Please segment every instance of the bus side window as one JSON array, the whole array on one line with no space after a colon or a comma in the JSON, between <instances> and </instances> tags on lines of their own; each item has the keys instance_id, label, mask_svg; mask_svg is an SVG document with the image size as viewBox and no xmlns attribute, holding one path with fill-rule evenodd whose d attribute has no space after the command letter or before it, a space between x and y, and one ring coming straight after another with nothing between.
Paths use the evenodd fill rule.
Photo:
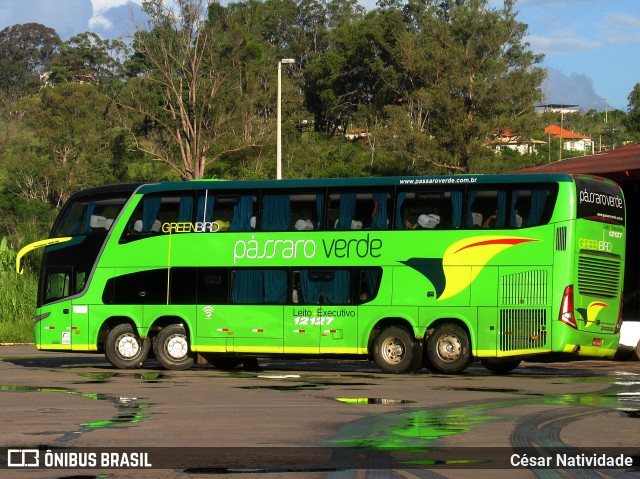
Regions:
<instances>
[{"instance_id":1,"label":"bus side window","mask_svg":"<svg viewBox=\"0 0 640 479\"><path fill-rule=\"evenodd\" d=\"M180 219L181 199L179 195L164 196L154 195L147 195L141 200L128 222L121 242L135 240L157 235L163 233L162 226L165 223L175 223Z\"/></svg>"},{"instance_id":2,"label":"bus side window","mask_svg":"<svg viewBox=\"0 0 640 479\"><path fill-rule=\"evenodd\" d=\"M246 268L235 270L231 272L232 277L231 284L231 302L234 304L286 304L288 293L288 270L281 268Z\"/></svg>"},{"instance_id":3,"label":"bus side window","mask_svg":"<svg viewBox=\"0 0 640 479\"><path fill-rule=\"evenodd\" d=\"M260 226L260 231L287 231L291 222L291 207L289 195L283 194L264 194L262 197L262 212Z\"/></svg>"},{"instance_id":4,"label":"bus side window","mask_svg":"<svg viewBox=\"0 0 640 479\"><path fill-rule=\"evenodd\" d=\"M438 190L411 190L403 192L398 192L396 199L394 229L420 230L425 229L449 229L453 227L459 219L454 212L454 197L453 192ZM462 214L458 212L458 217Z\"/></svg>"},{"instance_id":5,"label":"bus side window","mask_svg":"<svg viewBox=\"0 0 640 479\"><path fill-rule=\"evenodd\" d=\"M345 268L328 268L314 269L301 269L296 279L299 283L300 288L297 292L297 296L299 304L328 304L335 305L348 304L351 299L352 284L351 281L351 269Z\"/></svg>"},{"instance_id":6,"label":"bus side window","mask_svg":"<svg viewBox=\"0 0 640 479\"><path fill-rule=\"evenodd\" d=\"M512 192L511 204L513 205L510 222L512 227L518 228L532 226L537 226L545 223L550 215L553 207L553 201L550 200L554 194L547 186L533 189L519 189Z\"/></svg>"},{"instance_id":7,"label":"bus side window","mask_svg":"<svg viewBox=\"0 0 640 479\"><path fill-rule=\"evenodd\" d=\"M329 198L327 214L329 229L342 230L359 230L363 229L382 230L390 228L390 222L389 207L391 195L385 191L372 192L368 191L353 191L349 192L330 193Z\"/></svg>"},{"instance_id":8,"label":"bus side window","mask_svg":"<svg viewBox=\"0 0 640 479\"><path fill-rule=\"evenodd\" d=\"M468 191L466 210L466 227L469 229L480 228L501 229L509 226L509 215L510 205L508 199L508 192L504 190L472 189Z\"/></svg>"},{"instance_id":9,"label":"bus side window","mask_svg":"<svg viewBox=\"0 0 640 479\"><path fill-rule=\"evenodd\" d=\"M291 216L291 224L290 228L294 231L304 231L319 230L323 229L324 205L324 194L320 193L306 193L304 194L295 194L290 196Z\"/></svg>"},{"instance_id":10,"label":"bus side window","mask_svg":"<svg viewBox=\"0 0 640 479\"><path fill-rule=\"evenodd\" d=\"M333 193L329 195L329 200L327 212L327 216L329 229L342 230L351 230L362 229L362 221L356 217L356 205L357 197L355 193Z\"/></svg>"},{"instance_id":11,"label":"bus side window","mask_svg":"<svg viewBox=\"0 0 640 479\"><path fill-rule=\"evenodd\" d=\"M376 298L379 290L382 278L382 268L378 267L371 267L367 268L363 268L359 271L358 294L358 303L362 304L371 301Z\"/></svg>"},{"instance_id":12,"label":"bus side window","mask_svg":"<svg viewBox=\"0 0 640 479\"><path fill-rule=\"evenodd\" d=\"M256 229L256 219L255 212L257 200L254 195L240 195L236 204L234 205L232 218L229 227L229 231L234 231L238 232L243 231L252 231Z\"/></svg>"},{"instance_id":13,"label":"bus side window","mask_svg":"<svg viewBox=\"0 0 640 479\"><path fill-rule=\"evenodd\" d=\"M197 302L202 305L217 304L221 305L229 303L229 268L204 267L198 268L197 293Z\"/></svg>"}]
</instances>

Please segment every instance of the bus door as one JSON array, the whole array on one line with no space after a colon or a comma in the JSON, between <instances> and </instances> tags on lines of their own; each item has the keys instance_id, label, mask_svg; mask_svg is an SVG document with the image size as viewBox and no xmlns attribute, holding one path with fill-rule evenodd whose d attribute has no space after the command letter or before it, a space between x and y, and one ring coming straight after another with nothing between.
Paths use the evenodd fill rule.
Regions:
<instances>
[{"instance_id":1,"label":"bus door","mask_svg":"<svg viewBox=\"0 0 640 479\"><path fill-rule=\"evenodd\" d=\"M40 321L40 344L47 348L63 350L86 350L88 342L88 313L89 309L86 303L82 298L69 301L57 301L72 296L83 289L85 279L84 274L74 273L73 266L52 266L46 268L44 280L43 301L47 306L41 309L41 313L50 313Z\"/></svg>"},{"instance_id":2,"label":"bus door","mask_svg":"<svg viewBox=\"0 0 640 479\"><path fill-rule=\"evenodd\" d=\"M358 319L357 310L352 297L357 280L353 269L316 268L307 270L295 271L293 275L293 304L286 307L284 325L284 352L292 354L344 354L355 353L357 348L357 327Z\"/></svg>"}]
</instances>

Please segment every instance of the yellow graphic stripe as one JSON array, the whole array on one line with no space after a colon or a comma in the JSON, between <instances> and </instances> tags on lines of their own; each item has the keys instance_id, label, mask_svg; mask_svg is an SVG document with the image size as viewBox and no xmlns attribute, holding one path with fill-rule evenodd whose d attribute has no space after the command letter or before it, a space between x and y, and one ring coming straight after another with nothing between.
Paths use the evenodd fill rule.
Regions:
<instances>
[{"instance_id":1,"label":"yellow graphic stripe","mask_svg":"<svg viewBox=\"0 0 640 479\"><path fill-rule=\"evenodd\" d=\"M589 304L587 308L587 321L585 327L587 328L593 324L601 310L608 306L608 304L601 302L597 301Z\"/></svg>"},{"instance_id":2,"label":"yellow graphic stripe","mask_svg":"<svg viewBox=\"0 0 640 479\"><path fill-rule=\"evenodd\" d=\"M443 256L443 268L446 281L445 289L438 300L443 300L455 296L469 286L488 262L499 253L513 246L523 243L537 241L537 239L495 235L477 236L457 241L447 248Z\"/></svg>"},{"instance_id":3,"label":"yellow graphic stripe","mask_svg":"<svg viewBox=\"0 0 640 479\"><path fill-rule=\"evenodd\" d=\"M53 238L42 240L37 241L29 244L23 247L18 253L16 259L16 271L19 275L23 273L23 266L21 262L22 257L33 250L55 244L66 242L72 239L72 237L61 237L59 238Z\"/></svg>"}]
</instances>

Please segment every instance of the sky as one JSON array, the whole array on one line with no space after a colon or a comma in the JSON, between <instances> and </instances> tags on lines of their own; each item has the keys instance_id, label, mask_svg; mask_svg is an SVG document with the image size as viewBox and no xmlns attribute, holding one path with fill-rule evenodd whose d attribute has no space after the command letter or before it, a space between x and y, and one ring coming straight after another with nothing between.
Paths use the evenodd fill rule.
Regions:
<instances>
[{"instance_id":1,"label":"sky","mask_svg":"<svg viewBox=\"0 0 640 479\"><path fill-rule=\"evenodd\" d=\"M547 68L548 74L543 86L546 103L558 103L576 105L584 111L595 109L601 111L619 109L627 111L628 97L636 83L640 83L640 62L637 57L640 46L640 0L516 0L517 19L529 26L525 40L533 52L544 54L543 67ZM135 28L132 11L137 11L141 0L0 0L0 29L16 24L35 22L54 28L63 40L81 32L92 31L104 38L130 37ZM359 0L367 8L375 7L375 0ZM488 0L489 6L499 8L502 4L502 0Z\"/></svg>"}]
</instances>

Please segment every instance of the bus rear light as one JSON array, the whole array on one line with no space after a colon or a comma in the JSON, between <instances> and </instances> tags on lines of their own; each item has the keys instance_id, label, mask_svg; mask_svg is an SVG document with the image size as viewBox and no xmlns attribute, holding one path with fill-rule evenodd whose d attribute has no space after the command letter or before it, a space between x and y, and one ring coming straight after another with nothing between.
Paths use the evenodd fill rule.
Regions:
<instances>
[{"instance_id":1,"label":"bus rear light","mask_svg":"<svg viewBox=\"0 0 640 479\"><path fill-rule=\"evenodd\" d=\"M565 324L575 329L578 329L574 313L574 290L573 285L568 285L565 289L562 300L558 319Z\"/></svg>"},{"instance_id":2,"label":"bus rear light","mask_svg":"<svg viewBox=\"0 0 640 479\"><path fill-rule=\"evenodd\" d=\"M603 339L597 339L597 338L592 340L592 346L598 347L602 346L603 341L601 340Z\"/></svg>"}]
</instances>

